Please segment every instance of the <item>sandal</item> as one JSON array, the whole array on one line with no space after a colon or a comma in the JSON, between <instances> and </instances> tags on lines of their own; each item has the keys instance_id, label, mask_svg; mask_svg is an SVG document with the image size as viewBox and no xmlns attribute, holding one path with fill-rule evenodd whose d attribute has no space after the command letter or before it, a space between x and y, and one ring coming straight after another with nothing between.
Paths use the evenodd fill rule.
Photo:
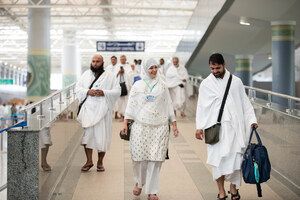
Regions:
<instances>
[{"instance_id":1,"label":"sandal","mask_svg":"<svg viewBox=\"0 0 300 200\"><path fill-rule=\"evenodd\" d=\"M136 182L136 185L133 190L133 194L136 196L139 196L141 194L142 188L138 188L138 184Z\"/></svg>"},{"instance_id":2,"label":"sandal","mask_svg":"<svg viewBox=\"0 0 300 200\"><path fill-rule=\"evenodd\" d=\"M91 168L95 165L92 164L90 165L84 165L81 169L82 172L86 172L90 170L90 168Z\"/></svg>"},{"instance_id":3,"label":"sandal","mask_svg":"<svg viewBox=\"0 0 300 200\"><path fill-rule=\"evenodd\" d=\"M217 197L218 199L219 200L225 200L229 197L227 196L226 196L222 198L218 197L220 196L219 193Z\"/></svg>"},{"instance_id":4,"label":"sandal","mask_svg":"<svg viewBox=\"0 0 300 200\"><path fill-rule=\"evenodd\" d=\"M41 165L41 168L44 169L42 170L46 172L51 171L51 167L48 165Z\"/></svg>"},{"instance_id":5,"label":"sandal","mask_svg":"<svg viewBox=\"0 0 300 200\"><path fill-rule=\"evenodd\" d=\"M106 169L102 166L97 166L97 172L104 172L105 170Z\"/></svg>"},{"instance_id":6,"label":"sandal","mask_svg":"<svg viewBox=\"0 0 300 200\"><path fill-rule=\"evenodd\" d=\"M231 200L240 200L240 194L239 194L239 190L237 189L237 193L236 194L232 194L229 190L228 193L231 194ZM237 197L236 199L235 197ZM234 199L235 198L235 199Z\"/></svg>"},{"instance_id":7,"label":"sandal","mask_svg":"<svg viewBox=\"0 0 300 200\"><path fill-rule=\"evenodd\" d=\"M159 199L157 195L155 194L149 194L148 196L148 200L158 200Z\"/></svg>"}]
</instances>

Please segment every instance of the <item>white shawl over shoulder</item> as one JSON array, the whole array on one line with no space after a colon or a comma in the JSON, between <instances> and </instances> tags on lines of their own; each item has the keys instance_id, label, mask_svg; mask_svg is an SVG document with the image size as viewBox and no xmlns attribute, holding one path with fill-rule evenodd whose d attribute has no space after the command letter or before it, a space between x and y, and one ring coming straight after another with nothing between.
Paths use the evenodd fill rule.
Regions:
<instances>
[{"instance_id":1,"label":"white shawl over shoulder","mask_svg":"<svg viewBox=\"0 0 300 200\"><path fill-rule=\"evenodd\" d=\"M112 112L113 107L121 92L120 86L118 81L111 71L105 71L98 79L93 85L92 89L96 89L103 90L104 96L99 97L93 96L88 96L85 102L82 107L80 112L78 116L78 120L84 128L90 127L95 125L104 118L104 117L108 112ZM77 96L79 100L79 103L83 101L87 95L88 90L90 85L95 78L94 74L91 70L87 70L80 78L77 83L75 91Z\"/></svg>"}]
</instances>

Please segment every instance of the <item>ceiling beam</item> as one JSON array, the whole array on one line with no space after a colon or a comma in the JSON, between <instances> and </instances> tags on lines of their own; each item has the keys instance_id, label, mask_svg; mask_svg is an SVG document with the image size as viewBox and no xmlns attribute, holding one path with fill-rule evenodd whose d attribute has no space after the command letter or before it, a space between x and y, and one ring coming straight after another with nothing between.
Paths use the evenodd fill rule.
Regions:
<instances>
[{"instance_id":1,"label":"ceiling beam","mask_svg":"<svg viewBox=\"0 0 300 200\"><path fill-rule=\"evenodd\" d=\"M40 5L19 4L18 4L0 4L0 8L100 8L105 9L103 8L114 9L135 9L154 10L166 10L185 11L194 11L194 5L193 7L189 7L180 5L176 6L177 5L171 6L140 6L120 5L102 5L82 4L60 4Z\"/></svg>"},{"instance_id":2,"label":"ceiling beam","mask_svg":"<svg viewBox=\"0 0 300 200\"><path fill-rule=\"evenodd\" d=\"M161 18L186 18L188 19L192 16L190 15L119 15L121 14L115 15L114 14L108 15L104 15L106 14L100 15L90 15L92 14L86 15L76 15L78 14L70 15L59 15L53 14L52 13L51 18L88 18L88 17L93 18L103 18L107 17L120 18L152 18L156 17ZM13 17L22 18L26 18L29 16L27 15L13 15ZM0 15L0 18L8 17L6 15Z\"/></svg>"}]
</instances>

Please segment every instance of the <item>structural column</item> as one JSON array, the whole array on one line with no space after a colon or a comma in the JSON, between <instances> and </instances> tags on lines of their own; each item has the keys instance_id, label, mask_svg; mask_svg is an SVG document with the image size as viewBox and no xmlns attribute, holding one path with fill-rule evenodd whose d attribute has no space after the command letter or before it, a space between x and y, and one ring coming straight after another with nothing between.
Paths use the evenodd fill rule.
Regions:
<instances>
[{"instance_id":1,"label":"structural column","mask_svg":"<svg viewBox=\"0 0 300 200\"><path fill-rule=\"evenodd\" d=\"M295 96L295 42L294 44L295 29L296 21L274 21L271 23L272 29L272 91L280 93ZM273 101L282 105L287 105L287 101L278 97L274 97Z\"/></svg>"},{"instance_id":2,"label":"structural column","mask_svg":"<svg viewBox=\"0 0 300 200\"><path fill-rule=\"evenodd\" d=\"M29 69L28 70L27 93L27 101L37 101L50 94L50 73L51 69L50 64L50 8L29 8L28 11L28 56L27 60ZM41 4L46 5L50 4L50 0L43 0ZM32 0L32 2L36 3L40 2L40 0Z\"/></svg>"},{"instance_id":3,"label":"structural column","mask_svg":"<svg viewBox=\"0 0 300 200\"><path fill-rule=\"evenodd\" d=\"M77 78L77 74L81 73L80 72L80 57L79 52L77 47L76 32L75 30L64 30L64 39L62 59L62 66L61 71L62 69L63 83L63 87L65 87L72 83L76 82Z\"/></svg>"},{"instance_id":4,"label":"structural column","mask_svg":"<svg viewBox=\"0 0 300 200\"><path fill-rule=\"evenodd\" d=\"M235 71L236 75L242 80L243 84L248 86L252 86L252 64L253 56L245 55L237 55L236 57L235 55L235 60L236 64Z\"/></svg>"},{"instance_id":5,"label":"structural column","mask_svg":"<svg viewBox=\"0 0 300 200\"><path fill-rule=\"evenodd\" d=\"M0 61L0 79L3 79L3 75L2 75L4 71L4 67L2 63Z\"/></svg>"}]
</instances>

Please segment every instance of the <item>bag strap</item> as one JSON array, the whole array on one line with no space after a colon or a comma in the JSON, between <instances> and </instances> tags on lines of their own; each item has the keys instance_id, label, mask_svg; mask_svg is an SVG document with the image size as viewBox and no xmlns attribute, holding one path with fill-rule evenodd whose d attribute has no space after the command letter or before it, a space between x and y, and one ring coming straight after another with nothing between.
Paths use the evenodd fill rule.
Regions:
<instances>
[{"instance_id":1,"label":"bag strap","mask_svg":"<svg viewBox=\"0 0 300 200\"><path fill-rule=\"evenodd\" d=\"M231 83L232 79L232 75L231 73L226 87L226 88L223 98L221 106L218 117L217 123L220 123L221 121L222 116L225 104L227 98Z\"/></svg>"},{"instance_id":2,"label":"bag strap","mask_svg":"<svg viewBox=\"0 0 300 200\"><path fill-rule=\"evenodd\" d=\"M120 79L120 83L126 82L125 81L124 74L121 74L119 75Z\"/></svg>"},{"instance_id":3,"label":"bag strap","mask_svg":"<svg viewBox=\"0 0 300 200\"><path fill-rule=\"evenodd\" d=\"M250 145L252 139L253 133L254 131L259 145L262 146L262 143L260 138L257 132L255 127L253 127L251 132L249 140L248 145Z\"/></svg>"},{"instance_id":4,"label":"bag strap","mask_svg":"<svg viewBox=\"0 0 300 200\"><path fill-rule=\"evenodd\" d=\"M258 197L262 197L262 192L260 183L256 183L257 191Z\"/></svg>"}]
</instances>

